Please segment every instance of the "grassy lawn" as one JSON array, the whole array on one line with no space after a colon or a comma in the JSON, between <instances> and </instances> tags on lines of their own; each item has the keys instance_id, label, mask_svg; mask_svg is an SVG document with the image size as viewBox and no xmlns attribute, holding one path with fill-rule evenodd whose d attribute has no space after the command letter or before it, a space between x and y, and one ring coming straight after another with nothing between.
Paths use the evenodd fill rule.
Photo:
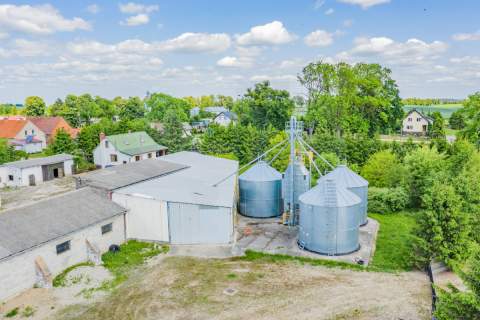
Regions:
<instances>
[{"instance_id":1,"label":"grassy lawn","mask_svg":"<svg viewBox=\"0 0 480 320\"><path fill-rule=\"evenodd\" d=\"M454 112L464 107L463 106L462 104L440 104L438 105L423 106L405 105L404 108L404 112L408 112L413 109L416 109L422 112L427 113L435 112L437 111L441 113L444 118L449 118L453 112Z\"/></svg>"},{"instance_id":2,"label":"grassy lawn","mask_svg":"<svg viewBox=\"0 0 480 320\"><path fill-rule=\"evenodd\" d=\"M445 127L445 131L446 135L449 135L454 136L460 131L458 130L452 129L447 127L446 129Z\"/></svg>"},{"instance_id":3,"label":"grassy lawn","mask_svg":"<svg viewBox=\"0 0 480 320\"><path fill-rule=\"evenodd\" d=\"M375 219L380 223L380 227L377 239L375 255L370 265L371 268L387 271L408 271L413 269L413 263L411 246L413 235L413 230L416 224L414 214L407 212L402 213L388 214L369 214L371 218Z\"/></svg>"}]
</instances>

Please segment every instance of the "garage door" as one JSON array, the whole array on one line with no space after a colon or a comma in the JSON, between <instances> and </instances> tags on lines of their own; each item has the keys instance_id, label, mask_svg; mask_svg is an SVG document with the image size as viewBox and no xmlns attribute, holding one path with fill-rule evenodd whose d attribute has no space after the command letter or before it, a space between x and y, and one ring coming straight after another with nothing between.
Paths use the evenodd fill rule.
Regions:
<instances>
[{"instance_id":1,"label":"garage door","mask_svg":"<svg viewBox=\"0 0 480 320\"><path fill-rule=\"evenodd\" d=\"M169 228L170 240L171 244L225 244L230 243L233 235L233 226L231 208L215 207L211 206L197 205L178 203L168 203Z\"/></svg>"}]
</instances>

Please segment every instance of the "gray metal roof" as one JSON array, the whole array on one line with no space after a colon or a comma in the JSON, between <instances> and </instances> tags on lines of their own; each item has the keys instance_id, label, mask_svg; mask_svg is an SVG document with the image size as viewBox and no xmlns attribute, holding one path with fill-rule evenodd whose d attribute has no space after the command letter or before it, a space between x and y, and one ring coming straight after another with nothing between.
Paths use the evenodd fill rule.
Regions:
<instances>
[{"instance_id":1,"label":"gray metal roof","mask_svg":"<svg viewBox=\"0 0 480 320\"><path fill-rule=\"evenodd\" d=\"M127 186L154 178L187 168L188 166L181 164L164 161L156 159L148 159L140 161L124 164L94 171L76 176L77 181L80 186L87 185L94 187L112 190Z\"/></svg>"},{"instance_id":2,"label":"gray metal roof","mask_svg":"<svg viewBox=\"0 0 480 320\"><path fill-rule=\"evenodd\" d=\"M5 163L1 166L15 167L20 169L33 167L52 164L61 162L69 160L73 160L73 156L68 154L58 154L60 155L55 155L46 157L23 160L12 162Z\"/></svg>"},{"instance_id":3,"label":"gray metal roof","mask_svg":"<svg viewBox=\"0 0 480 320\"><path fill-rule=\"evenodd\" d=\"M235 200L236 176L234 175L214 188L212 185L238 170L238 162L233 160L224 159L192 152L183 151L161 157L162 160L181 165L188 166L187 169L163 176L147 181L116 190L115 192L118 193L172 202L229 207L233 207Z\"/></svg>"},{"instance_id":4,"label":"gray metal roof","mask_svg":"<svg viewBox=\"0 0 480 320\"><path fill-rule=\"evenodd\" d=\"M7 257L21 252L42 244L67 235L110 218L124 213L125 209L102 196L90 188L83 188L62 195L39 201L32 205L11 209L0 213L0 260Z\"/></svg>"},{"instance_id":5,"label":"gray metal roof","mask_svg":"<svg viewBox=\"0 0 480 320\"><path fill-rule=\"evenodd\" d=\"M272 167L268 165L265 161L259 161L259 162L239 176L239 180L254 181L273 181L282 179L282 174Z\"/></svg>"},{"instance_id":6,"label":"gray metal roof","mask_svg":"<svg viewBox=\"0 0 480 320\"><path fill-rule=\"evenodd\" d=\"M327 178L325 179L321 179L316 186L303 194L298 199L303 203L310 205L326 207L348 207L360 204L362 200L356 195L352 192L348 190L342 185L337 184L335 180L331 178Z\"/></svg>"},{"instance_id":7,"label":"gray metal roof","mask_svg":"<svg viewBox=\"0 0 480 320\"><path fill-rule=\"evenodd\" d=\"M356 173L351 170L345 165L338 165L335 169L320 179L333 178L337 183L346 186L347 188L364 187L368 186L368 181Z\"/></svg>"}]
</instances>

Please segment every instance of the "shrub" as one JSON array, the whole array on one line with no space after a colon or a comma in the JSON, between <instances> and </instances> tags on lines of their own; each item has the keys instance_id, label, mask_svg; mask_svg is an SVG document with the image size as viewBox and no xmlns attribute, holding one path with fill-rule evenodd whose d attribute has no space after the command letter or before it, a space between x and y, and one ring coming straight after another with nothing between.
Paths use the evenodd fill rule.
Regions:
<instances>
[{"instance_id":1,"label":"shrub","mask_svg":"<svg viewBox=\"0 0 480 320\"><path fill-rule=\"evenodd\" d=\"M370 212L381 213L390 213L397 212L403 210L406 206L409 199L408 195L404 189L400 187L392 188L380 188L370 187L368 195L368 208Z\"/></svg>"},{"instance_id":2,"label":"shrub","mask_svg":"<svg viewBox=\"0 0 480 320\"><path fill-rule=\"evenodd\" d=\"M384 150L374 153L368 160L361 170L361 175L368 180L371 186L385 188L394 187L399 185L405 175L405 170L403 165L398 160L395 154L388 150Z\"/></svg>"}]
</instances>

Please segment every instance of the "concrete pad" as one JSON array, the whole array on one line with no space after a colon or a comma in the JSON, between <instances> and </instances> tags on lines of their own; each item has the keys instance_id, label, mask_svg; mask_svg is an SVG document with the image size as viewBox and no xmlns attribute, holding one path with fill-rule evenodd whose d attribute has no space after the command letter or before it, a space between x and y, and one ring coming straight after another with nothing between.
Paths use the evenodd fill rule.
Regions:
<instances>
[{"instance_id":1,"label":"concrete pad","mask_svg":"<svg viewBox=\"0 0 480 320\"><path fill-rule=\"evenodd\" d=\"M234 251L237 253L244 253L247 249L276 254L285 254L312 258L317 259L327 259L352 263L356 263L361 259L366 266L373 256L379 224L376 220L369 218L367 225L360 227L360 236L359 234L360 249L353 253L347 255L337 256L331 256L323 255L300 249L297 243L298 231L298 227L291 227L281 224L279 218L265 219L256 219L238 216L237 233L238 236ZM243 232L246 230L250 232Z\"/></svg>"},{"instance_id":2,"label":"concrete pad","mask_svg":"<svg viewBox=\"0 0 480 320\"><path fill-rule=\"evenodd\" d=\"M168 255L183 256L187 256L203 258L226 258L234 256L231 245L171 245Z\"/></svg>"}]
</instances>

